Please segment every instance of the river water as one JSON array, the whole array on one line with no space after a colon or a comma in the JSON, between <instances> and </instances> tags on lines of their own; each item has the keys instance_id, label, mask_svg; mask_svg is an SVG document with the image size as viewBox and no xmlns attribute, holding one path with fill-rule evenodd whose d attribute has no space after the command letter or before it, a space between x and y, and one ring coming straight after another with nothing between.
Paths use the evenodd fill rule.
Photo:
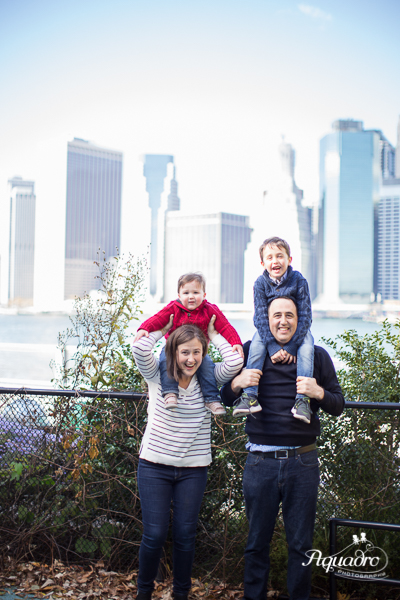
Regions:
<instances>
[{"instance_id":1,"label":"river water","mask_svg":"<svg viewBox=\"0 0 400 600\"><path fill-rule=\"evenodd\" d=\"M57 339L58 333L65 330L70 324L69 317L65 315L38 314L34 315L16 315L0 314L0 387L14 386L39 387L51 387L50 381L53 375L49 364L57 355ZM381 326L377 324L356 319L314 319L312 327L312 332L316 343L322 345L320 337L334 338L345 330L354 329L361 335L372 332ZM230 322L237 330L243 341L251 338L255 330L253 325L251 315L246 318L230 318ZM136 329L138 322L135 321L132 327L132 334ZM327 348L331 355L333 350Z\"/></svg>"}]
</instances>

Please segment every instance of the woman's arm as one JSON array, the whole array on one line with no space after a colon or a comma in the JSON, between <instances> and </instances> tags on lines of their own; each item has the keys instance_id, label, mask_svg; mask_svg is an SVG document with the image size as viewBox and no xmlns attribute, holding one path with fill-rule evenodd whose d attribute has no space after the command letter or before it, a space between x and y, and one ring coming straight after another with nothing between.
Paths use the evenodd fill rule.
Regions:
<instances>
[{"instance_id":1,"label":"woman's arm","mask_svg":"<svg viewBox=\"0 0 400 600\"><path fill-rule=\"evenodd\" d=\"M216 363L214 372L216 381L219 386L231 380L241 369L243 365L243 360L237 352L233 351L232 346L214 329L215 315L212 318L208 327L208 335L211 341L219 351L224 362Z\"/></svg>"},{"instance_id":2,"label":"woman's arm","mask_svg":"<svg viewBox=\"0 0 400 600\"><path fill-rule=\"evenodd\" d=\"M132 345L132 350L135 361L138 368L143 377L148 381L154 380L158 374L159 370L159 364L153 352L154 345L162 336L161 330L149 334L148 337L142 337Z\"/></svg>"},{"instance_id":3,"label":"woman's arm","mask_svg":"<svg viewBox=\"0 0 400 600\"><path fill-rule=\"evenodd\" d=\"M170 314L169 322L160 330L150 333L148 337L142 337L132 345L132 350L136 364L143 377L148 381L154 380L158 374L159 370L159 363L154 355L153 350L154 344L170 330L173 324L173 319L174 315Z\"/></svg>"}]
</instances>

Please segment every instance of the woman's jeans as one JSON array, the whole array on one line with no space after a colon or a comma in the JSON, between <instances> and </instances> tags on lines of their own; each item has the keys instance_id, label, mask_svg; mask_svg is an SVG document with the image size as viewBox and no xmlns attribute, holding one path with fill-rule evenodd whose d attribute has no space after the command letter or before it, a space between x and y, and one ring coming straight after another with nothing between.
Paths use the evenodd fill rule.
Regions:
<instances>
[{"instance_id":1,"label":"woman's jeans","mask_svg":"<svg viewBox=\"0 0 400 600\"><path fill-rule=\"evenodd\" d=\"M138 591L149 592L153 590L160 559L169 528L171 501L173 508L172 528L173 536L173 591L177 594L186 594L191 588L191 575L195 546L195 538L198 516L207 480L207 467L177 467L155 463L140 459L138 470L138 484L142 511L143 533L139 553Z\"/></svg>"},{"instance_id":2,"label":"woman's jeans","mask_svg":"<svg viewBox=\"0 0 400 600\"><path fill-rule=\"evenodd\" d=\"M265 458L259 454L249 452L243 475L243 489L247 518L249 522L249 531L245 555L244 600L266 600L270 563L270 545L280 505L282 506L282 513L288 546L288 558L287 585L291 600L308 600L311 586L311 565L303 566L310 562L306 554L312 547L319 479L319 468L317 450L288 458Z\"/></svg>"},{"instance_id":3,"label":"woman's jeans","mask_svg":"<svg viewBox=\"0 0 400 600\"><path fill-rule=\"evenodd\" d=\"M220 400L220 394L216 383L214 371L215 369L215 364L207 354L203 359L201 364L196 373L202 392L205 402ZM178 382L170 378L167 373L165 352L163 347L159 361L162 396L172 392L178 396Z\"/></svg>"},{"instance_id":4,"label":"woman's jeans","mask_svg":"<svg viewBox=\"0 0 400 600\"><path fill-rule=\"evenodd\" d=\"M303 342L298 349L297 354L297 376L313 377L314 363L314 340L310 331L308 331ZM267 349L257 330L251 342L246 369L258 369L262 371L267 353ZM258 395L258 386L252 386L244 389L247 394L257 397ZM305 397L302 394L297 394L295 399Z\"/></svg>"}]
</instances>

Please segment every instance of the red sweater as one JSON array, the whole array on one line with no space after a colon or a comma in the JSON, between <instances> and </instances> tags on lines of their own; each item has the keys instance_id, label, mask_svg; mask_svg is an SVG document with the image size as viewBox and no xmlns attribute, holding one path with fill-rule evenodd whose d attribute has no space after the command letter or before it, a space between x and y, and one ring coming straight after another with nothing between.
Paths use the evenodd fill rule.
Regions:
<instances>
[{"instance_id":1,"label":"red sweater","mask_svg":"<svg viewBox=\"0 0 400 600\"><path fill-rule=\"evenodd\" d=\"M232 345L243 345L238 334L217 306L210 303L205 299L198 307L193 310L186 309L179 300L174 300L152 317L148 319L138 328L150 332L161 330L168 322L171 314L174 314L173 326L165 336L166 338L178 327L187 323L192 323L199 327L205 334L208 340L207 328L212 316L216 314L216 319L214 325L216 330Z\"/></svg>"}]
</instances>

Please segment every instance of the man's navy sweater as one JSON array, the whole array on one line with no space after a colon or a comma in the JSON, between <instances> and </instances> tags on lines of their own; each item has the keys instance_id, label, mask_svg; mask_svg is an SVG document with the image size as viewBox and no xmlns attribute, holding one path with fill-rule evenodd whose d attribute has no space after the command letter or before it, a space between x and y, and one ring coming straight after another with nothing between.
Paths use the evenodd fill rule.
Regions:
<instances>
[{"instance_id":1,"label":"man's navy sweater","mask_svg":"<svg viewBox=\"0 0 400 600\"><path fill-rule=\"evenodd\" d=\"M273 364L268 355L265 361L262 375L259 382L259 389L258 400L263 410L247 417L245 430L251 443L262 445L291 446L303 446L313 443L320 432L320 421L317 413L320 408L331 415L338 416L342 413L344 406L344 399L331 358L322 347L314 346L314 376L317 382L325 391L323 401L311 400L312 417L310 425L295 418L291 412L296 396L296 388L297 368L295 363L287 364L278 363ZM227 406L232 406L237 397L231 389L231 384L227 382L221 391L222 400ZM246 365L250 342L246 342L244 348Z\"/></svg>"}]
</instances>

